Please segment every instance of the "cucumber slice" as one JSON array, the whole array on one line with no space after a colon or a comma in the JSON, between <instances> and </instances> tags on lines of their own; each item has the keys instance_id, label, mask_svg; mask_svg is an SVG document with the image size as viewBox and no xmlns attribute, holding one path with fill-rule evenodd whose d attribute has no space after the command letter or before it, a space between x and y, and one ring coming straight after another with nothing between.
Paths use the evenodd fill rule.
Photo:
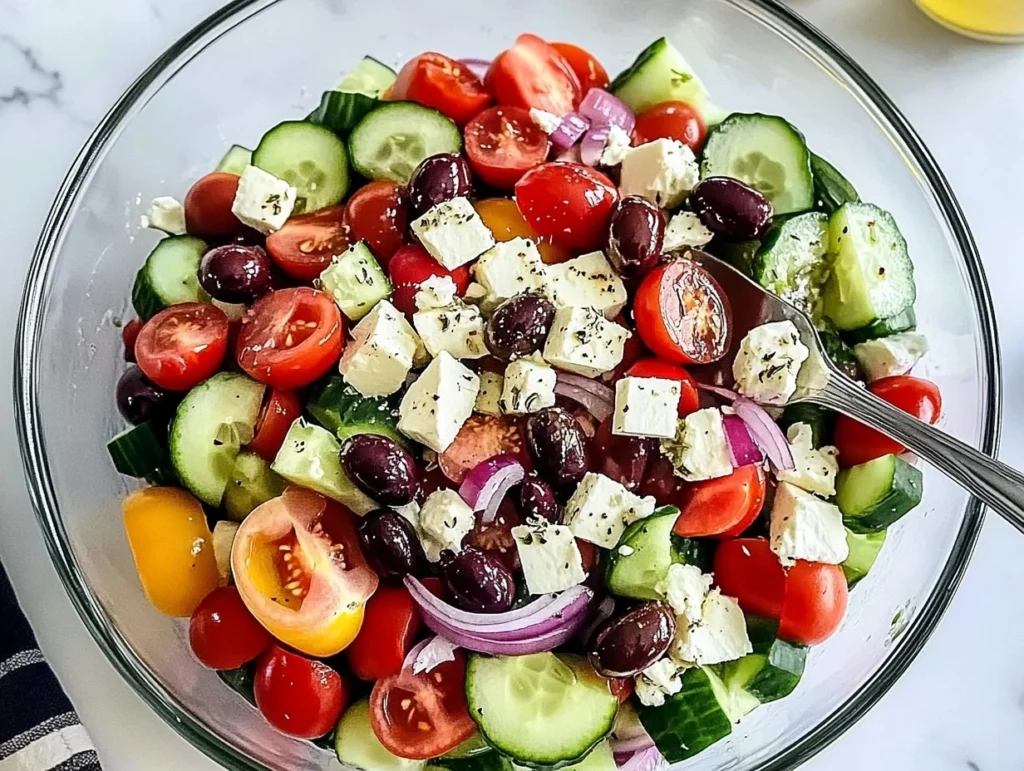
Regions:
<instances>
[{"instance_id":1,"label":"cucumber slice","mask_svg":"<svg viewBox=\"0 0 1024 771\"><path fill-rule=\"evenodd\" d=\"M270 469L270 464L257 454L250 452L240 452L236 458L223 499L223 506L230 519L240 522L255 508L269 500L282 494L286 481Z\"/></svg>"},{"instance_id":2,"label":"cucumber slice","mask_svg":"<svg viewBox=\"0 0 1024 771\"><path fill-rule=\"evenodd\" d=\"M240 145L233 144L224 155L214 171L226 172L241 175L247 166L251 165L252 161L253 151Z\"/></svg>"},{"instance_id":3,"label":"cucumber slice","mask_svg":"<svg viewBox=\"0 0 1024 771\"><path fill-rule=\"evenodd\" d=\"M462 136L455 123L438 111L412 102L389 102L381 105L366 115L352 131L348 141L348 146L354 168L365 177L376 180L388 180L406 185L413 172L426 157L442 153L459 153L462 147Z\"/></svg>"},{"instance_id":4,"label":"cucumber slice","mask_svg":"<svg viewBox=\"0 0 1024 771\"><path fill-rule=\"evenodd\" d=\"M778 621L766 618L747 616L748 631L754 651L746 656L722 666L722 681L731 692L742 691L754 697L761 705L788 696L800 682L806 664L809 647L778 639Z\"/></svg>"},{"instance_id":5,"label":"cucumber slice","mask_svg":"<svg viewBox=\"0 0 1024 771\"><path fill-rule=\"evenodd\" d=\"M262 404L265 386L239 374L222 372L217 374L189 391L177 409L169 434L169 451L174 468L187 489L208 505L220 506L240 448L251 440Z\"/></svg>"},{"instance_id":6,"label":"cucumber slice","mask_svg":"<svg viewBox=\"0 0 1024 771\"><path fill-rule=\"evenodd\" d=\"M376 260L365 242L360 241L342 254L333 257L331 263L319 276L323 289L330 293L341 310L350 320L357 321L367 314L379 300L391 296L392 284Z\"/></svg>"},{"instance_id":7,"label":"cucumber slice","mask_svg":"<svg viewBox=\"0 0 1024 771\"><path fill-rule=\"evenodd\" d=\"M785 434L790 426L796 423L804 423L810 426L812 431L812 444L815 450L831 443L835 420L835 413L825 408L811 403L804 402L790 405L786 407L778 421L781 430Z\"/></svg>"},{"instance_id":8,"label":"cucumber slice","mask_svg":"<svg viewBox=\"0 0 1024 771\"><path fill-rule=\"evenodd\" d=\"M333 90L323 92L318 108L306 119L310 122L321 125L340 135L346 135L371 111L381 104L379 100L361 93L356 93Z\"/></svg>"},{"instance_id":9,"label":"cucumber slice","mask_svg":"<svg viewBox=\"0 0 1024 771\"><path fill-rule=\"evenodd\" d=\"M668 101L684 101L698 109L702 109L708 99L708 91L681 54L665 37L655 41L640 53L636 60L611 83L609 90L635 112L642 112L657 104Z\"/></svg>"},{"instance_id":10,"label":"cucumber slice","mask_svg":"<svg viewBox=\"0 0 1024 771\"><path fill-rule=\"evenodd\" d=\"M401 758L392 754L381 744L373 730L370 721L370 711L368 701L364 699L350 706L344 713L336 729L334 739L334 747L338 760L346 766L367 771L413 771L425 767L426 761Z\"/></svg>"},{"instance_id":11,"label":"cucumber slice","mask_svg":"<svg viewBox=\"0 0 1024 771\"><path fill-rule=\"evenodd\" d=\"M887 212L873 205L864 203L851 203L843 206L830 217L830 252L836 255L831 276L826 284L824 292L824 310L840 330L853 330L872 324L877 320L901 314L913 305L916 295L913 266L904 240L892 216Z\"/></svg>"},{"instance_id":12,"label":"cucumber slice","mask_svg":"<svg viewBox=\"0 0 1024 771\"><path fill-rule=\"evenodd\" d=\"M493 753L493 749L489 746L478 731L468 739L453 749L443 755L443 760L458 760L477 756L486 753Z\"/></svg>"},{"instance_id":13,"label":"cucumber slice","mask_svg":"<svg viewBox=\"0 0 1024 771\"><path fill-rule=\"evenodd\" d=\"M891 454L841 471L836 482L836 502L843 514L844 525L855 533L872 533L884 530L918 505L921 501L923 489L923 473L898 456Z\"/></svg>"},{"instance_id":14,"label":"cucumber slice","mask_svg":"<svg viewBox=\"0 0 1024 771\"><path fill-rule=\"evenodd\" d=\"M605 683L582 658L549 652L515 657L487 657L473 654L469 656L466 679L466 695L470 713L488 742L518 764L532 767L561 766L580 760L601 742L610 732L618 704Z\"/></svg>"},{"instance_id":15,"label":"cucumber slice","mask_svg":"<svg viewBox=\"0 0 1024 771\"><path fill-rule=\"evenodd\" d=\"M829 215L845 204L860 201L859 195L853 185L831 164L823 158L811 152L810 164L814 180L814 187L820 208Z\"/></svg>"},{"instance_id":16,"label":"cucumber slice","mask_svg":"<svg viewBox=\"0 0 1024 771\"><path fill-rule=\"evenodd\" d=\"M335 89L339 92L357 93L376 98L381 96L396 80L397 74L394 70L373 57L364 56L356 66L342 80Z\"/></svg>"},{"instance_id":17,"label":"cucumber slice","mask_svg":"<svg viewBox=\"0 0 1024 771\"><path fill-rule=\"evenodd\" d=\"M397 400L389 397L364 397L337 375L332 375L317 384L306 406L307 412L322 426L335 434L341 442L353 435L367 433L383 435L407 447L410 441L397 430Z\"/></svg>"},{"instance_id":18,"label":"cucumber slice","mask_svg":"<svg viewBox=\"0 0 1024 771\"><path fill-rule=\"evenodd\" d=\"M913 307L908 307L906 310L894 316L878 320L866 326L845 333L845 337L853 344L867 342L871 340L878 339L916 330L917 324L916 314Z\"/></svg>"},{"instance_id":19,"label":"cucumber slice","mask_svg":"<svg viewBox=\"0 0 1024 771\"><path fill-rule=\"evenodd\" d=\"M343 199L349 188L348 154L344 142L327 128L303 121L288 121L275 126L264 135L253 153L252 164L285 181L297 189L295 213L311 212L337 204Z\"/></svg>"},{"instance_id":20,"label":"cucumber slice","mask_svg":"<svg viewBox=\"0 0 1024 771\"><path fill-rule=\"evenodd\" d=\"M754 261L761 247L761 242L757 240L731 241L721 238L713 240L702 249L707 252L724 260L748 276L753 276Z\"/></svg>"},{"instance_id":21,"label":"cucumber slice","mask_svg":"<svg viewBox=\"0 0 1024 771\"><path fill-rule=\"evenodd\" d=\"M701 178L723 176L738 179L761 192L771 202L775 216L811 210L815 204L814 182L811 170L810 155L801 133L781 117L759 114L746 114L734 113L709 132L702 154Z\"/></svg>"},{"instance_id":22,"label":"cucumber slice","mask_svg":"<svg viewBox=\"0 0 1024 771\"><path fill-rule=\"evenodd\" d=\"M171 305L188 302L209 302L209 296L200 286L198 280L198 268L202 257L209 247L205 242L192 236L182 235L164 237L154 248L137 274L132 293L132 305L140 319L147 320L161 310Z\"/></svg>"},{"instance_id":23,"label":"cucumber slice","mask_svg":"<svg viewBox=\"0 0 1024 771\"><path fill-rule=\"evenodd\" d=\"M887 531L883 530L872 533L855 533L847 527L847 541L849 548L849 557L840 565L848 582L848 588L851 588L867 575L875 563L885 542Z\"/></svg>"},{"instance_id":24,"label":"cucumber slice","mask_svg":"<svg viewBox=\"0 0 1024 771\"><path fill-rule=\"evenodd\" d=\"M852 379L861 381L865 380L865 376L853 350L843 339L829 318L821 318L818 330L818 335L822 345L822 350L829 359L845 374Z\"/></svg>"},{"instance_id":25,"label":"cucumber slice","mask_svg":"<svg viewBox=\"0 0 1024 771\"><path fill-rule=\"evenodd\" d=\"M143 478L167 468L169 464L167 444L166 428L146 421L123 431L108 442L107 448L115 467L119 473L136 478Z\"/></svg>"},{"instance_id":26,"label":"cucumber slice","mask_svg":"<svg viewBox=\"0 0 1024 771\"><path fill-rule=\"evenodd\" d=\"M829 242L828 218L818 211L777 220L771 227L752 265L752 277L762 286L817 320L821 318L821 293L829 274L830 259L827 253Z\"/></svg>"}]
</instances>

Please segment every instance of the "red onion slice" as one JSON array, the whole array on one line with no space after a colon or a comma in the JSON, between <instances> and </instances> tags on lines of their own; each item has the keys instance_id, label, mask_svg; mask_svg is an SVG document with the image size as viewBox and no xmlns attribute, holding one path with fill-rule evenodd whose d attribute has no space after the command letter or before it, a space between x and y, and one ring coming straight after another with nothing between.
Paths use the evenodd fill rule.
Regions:
<instances>
[{"instance_id":1,"label":"red onion slice","mask_svg":"<svg viewBox=\"0 0 1024 771\"><path fill-rule=\"evenodd\" d=\"M612 736L609 741L613 753L617 755L622 754L630 754L644 751L654 746L654 741L641 726L638 726L638 731L635 735L621 738Z\"/></svg>"},{"instance_id":2,"label":"red onion slice","mask_svg":"<svg viewBox=\"0 0 1024 771\"><path fill-rule=\"evenodd\" d=\"M589 166L598 166L608 139L609 129L608 125L594 126L587 132L580 144L580 148L581 162Z\"/></svg>"},{"instance_id":3,"label":"red onion slice","mask_svg":"<svg viewBox=\"0 0 1024 771\"><path fill-rule=\"evenodd\" d=\"M570 373L558 372L555 393L566 397L582 405L600 422L606 420L612 413L614 409L614 391L606 385L597 381L581 376Z\"/></svg>"},{"instance_id":4,"label":"red onion slice","mask_svg":"<svg viewBox=\"0 0 1024 771\"><path fill-rule=\"evenodd\" d=\"M635 114L619 99L607 91L597 88L591 88L587 93L578 108L579 113L590 120L592 124L608 126L614 125L619 127L628 134L632 132L635 125Z\"/></svg>"},{"instance_id":5,"label":"red onion slice","mask_svg":"<svg viewBox=\"0 0 1024 771\"><path fill-rule=\"evenodd\" d=\"M472 73L482 80L484 79L491 64L491 60L476 58L463 58L458 60L462 64L466 66Z\"/></svg>"},{"instance_id":6,"label":"red onion slice","mask_svg":"<svg viewBox=\"0 0 1024 771\"><path fill-rule=\"evenodd\" d=\"M727 401L731 402L738 398L741 398L739 394L732 390L722 387L699 383L698 382L697 388L713 394Z\"/></svg>"},{"instance_id":7,"label":"red onion slice","mask_svg":"<svg viewBox=\"0 0 1024 771\"><path fill-rule=\"evenodd\" d=\"M592 125L589 120L577 113L571 112L564 116L556 130L548 136L556 151L563 151L576 144Z\"/></svg>"},{"instance_id":8,"label":"red onion slice","mask_svg":"<svg viewBox=\"0 0 1024 771\"><path fill-rule=\"evenodd\" d=\"M668 767L668 763L654 746L628 756L621 756L616 752L615 761L620 771L659 771Z\"/></svg>"},{"instance_id":9,"label":"red onion slice","mask_svg":"<svg viewBox=\"0 0 1024 771\"><path fill-rule=\"evenodd\" d=\"M480 463L468 473L459 488L459 494L474 511L483 511L482 523L488 524L494 520L499 506L510 488L521 482L526 474L524 468L514 456L507 454L492 457Z\"/></svg>"},{"instance_id":10,"label":"red onion slice","mask_svg":"<svg viewBox=\"0 0 1024 771\"><path fill-rule=\"evenodd\" d=\"M408 575L404 580L405 585L414 599L421 608L428 607L459 624L486 627L527 618L540 613L558 599L559 595L544 595L528 605L504 613L490 614L468 612L457 608L443 601L427 590L419 580Z\"/></svg>"},{"instance_id":11,"label":"red onion slice","mask_svg":"<svg viewBox=\"0 0 1024 771\"><path fill-rule=\"evenodd\" d=\"M414 674L429 672L441 664L449 661L453 661L455 657L454 653L458 646L440 636L434 636L420 642L410 650L403 663L403 668L411 668Z\"/></svg>"},{"instance_id":12,"label":"red onion slice","mask_svg":"<svg viewBox=\"0 0 1024 771\"><path fill-rule=\"evenodd\" d=\"M724 428L734 467L738 468L746 465L763 462L764 457L762 452L751 436L750 431L745 421L737 415L723 415Z\"/></svg>"},{"instance_id":13,"label":"red onion slice","mask_svg":"<svg viewBox=\"0 0 1024 771\"><path fill-rule=\"evenodd\" d=\"M744 397L739 397L733 403L733 408L737 416L742 419L747 426L754 440L764 452L777 470L785 470L794 468L794 461L789 443L780 428L766 411L758 404Z\"/></svg>"},{"instance_id":14,"label":"red onion slice","mask_svg":"<svg viewBox=\"0 0 1024 771\"><path fill-rule=\"evenodd\" d=\"M526 655L554 650L568 642L577 631L577 627L569 624L542 635L520 640L504 640L485 638L454 630L443 633L456 645L471 651L493 655L511 656ZM427 626L431 626L431 620L425 619Z\"/></svg>"}]
</instances>

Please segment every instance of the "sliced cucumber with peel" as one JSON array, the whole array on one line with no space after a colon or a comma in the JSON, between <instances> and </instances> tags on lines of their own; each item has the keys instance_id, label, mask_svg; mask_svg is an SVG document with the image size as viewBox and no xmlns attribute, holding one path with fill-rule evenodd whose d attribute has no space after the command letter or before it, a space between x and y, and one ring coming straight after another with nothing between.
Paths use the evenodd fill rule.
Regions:
<instances>
[{"instance_id":1,"label":"sliced cucumber with peel","mask_svg":"<svg viewBox=\"0 0 1024 771\"><path fill-rule=\"evenodd\" d=\"M169 466L166 430L162 425L158 426L150 421L146 421L123 431L108 442L107 448L115 467L119 473L136 478L146 478L151 475L160 473Z\"/></svg>"},{"instance_id":2,"label":"sliced cucumber with peel","mask_svg":"<svg viewBox=\"0 0 1024 771\"><path fill-rule=\"evenodd\" d=\"M844 337L854 344L891 336L916 330L917 324L916 314L913 307L908 307L906 310L894 316L880 319L866 326L844 333Z\"/></svg>"},{"instance_id":3,"label":"sliced cucumber with peel","mask_svg":"<svg viewBox=\"0 0 1024 771\"><path fill-rule=\"evenodd\" d=\"M348 707L337 726L334 737L334 748L339 761L349 767L366 771L417 771L426 765L426 761L401 758L390 753L378 740L371 726L368 700L363 699Z\"/></svg>"},{"instance_id":4,"label":"sliced cucumber with peel","mask_svg":"<svg viewBox=\"0 0 1024 771\"><path fill-rule=\"evenodd\" d=\"M286 121L269 130L253 152L252 164L287 182L297 189L295 214L313 212L339 203L348 191L350 180L348 154L344 142L327 128L304 121Z\"/></svg>"},{"instance_id":5,"label":"sliced cucumber with peel","mask_svg":"<svg viewBox=\"0 0 1024 771\"><path fill-rule=\"evenodd\" d=\"M670 566L675 563L693 563L700 547L696 541L675 537L672 531L680 511L674 507L664 507L651 516L631 524L624 532L617 547L610 550L606 557L605 584L613 594L636 599L664 599L656 587L667 575Z\"/></svg>"},{"instance_id":6,"label":"sliced cucumber with peel","mask_svg":"<svg viewBox=\"0 0 1024 771\"><path fill-rule=\"evenodd\" d=\"M819 211L778 219L769 230L753 262L752 275L759 284L817 320L821 317L821 293L830 271L828 218Z\"/></svg>"},{"instance_id":7,"label":"sliced cucumber with peel","mask_svg":"<svg viewBox=\"0 0 1024 771\"><path fill-rule=\"evenodd\" d=\"M336 435L341 442L353 435L366 433L383 435L408 448L409 440L397 430L397 400L392 397L364 397L344 381L342 377L335 374L317 382L306 406L306 410L315 421Z\"/></svg>"},{"instance_id":8,"label":"sliced cucumber with peel","mask_svg":"<svg viewBox=\"0 0 1024 771\"><path fill-rule=\"evenodd\" d=\"M823 158L811 152L811 167L814 180L814 186L819 205L826 214L830 214L845 204L860 201L859 195L854 187L833 165Z\"/></svg>"},{"instance_id":9,"label":"sliced cucumber with peel","mask_svg":"<svg viewBox=\"0 0 1024 771\"><path fill-rule=\"evenodd\" d=\"M308 120L326 127L338 134L347 135L365 115L380 105L380 98L396 79L396 72L375 59L367 56L332 90L323 93L319 107L311 115Z\"/></svg>"},{"instance_id":10,"label":"sliced cucumber with peel","mask_svg":"<svg viewBox=\"0 0 1024 771\"><path fill-rule=\"evenodd\" d=\"M635 112L642 112L658 104L669 101L682 101L698 109L702 109L708 100L708 94L702 82L675 46L664 37L650 44L626 70L619 74L611 84L609 90Z\"/></svg>"},{"instance_id":11,"label":"sliced cucumber with peel","mask_svg":"<svg viewBox=\"0 0 1024 771\"><path fill-rule=\"evenodd\" d=\"M847 580L848 587L852 588L869 573L877 560L886 539L887 531L883 530L871 533L856 533L848 528L846 530L849 553L848 557L840 566Z\"/></svg>"},{"instance_id":12,"label":"sliced cucumber with peel","mask_svg":"<svg viewBox=\"0 0 1024 771\"><path fill-rule=\"evenodd\" d=\"M381 97L396 80L397 74L394 70L373 57L364 56L352 71L347 73L337 86L335 90L342 92L363 94L372 97Z\"/></svg>"},{"instance_id":13,"label":"sliced cucumber with peel","mask_svg":"<svg viewBox=\"0 0 1024 771\"><path fill-rule=\"evenodd\" d=\"M192 236L166 236L156 245L137 274L132 293L132 305L140 319L147 320L164 308L186 302L209 302L209 295L200 287L198 279L198 269L200 262L208 247L205 242Z\"/></svg>"},{"instance_id":14,"label":"sliced cucumber with peel","mask_svg":"<svg viewBox=\"0 0 1024 771\"><path fill-rule=\"evenodd\" d=\"M236 458L223 500L223 506L229 518L240 523L256 507L281 494L285 486L285 480L270 469L270 465L265 459L252 452L240 452Z\"/></svg>"},{"instance_id":15,"label":"sliced cucumber with peel","mask_svg":"<svg viewBox=\"0 0 1024 771\"><path fill-rule=\"evenodd\" d=\"M348 141L348 147L354 168L365 177L376 180L388 180L406 185L413 172L426 157L442 153L458 153L462 147L462 135L454 122L438 111L412 102L388 102L380 105L365 116L352 131Z\"/></svg>"},{"instance_id":16,"label":"sliced cucumber with peel","mask_svg":"<svg viewBox=\"0 0 1024 771\"><path fill-rule=\"evenodd\" d=\"M748 616L747 621L748 632L754 651L738 660L721 665L722 681L731 692L741 690L752 696L762 705L789 695L799 685L806 663L809 647L783 640L778 638L778 620Z\"/></svg>"},{"instance_id":17,"label":"sliced cucumber with peel","mask_svg":"<svg viewBox=\"0 0 1024 771\"><path fill-rule=\"evenodd\" d=\"M235 144L230 147L216 167L215 171L226 172L241 175L244 171L252 162L253 151L240 145Z\"/></svg>"},{"instance_id":18,"label":"sliced cucumber with peel","mask_svg":"<svg viewBox=\"0 0 1024 771\"><path fill-rule=\"evenodd\" d=\"M392 284L370 250L365 241L360 241L341 254L333 257L330 264L320 275L320 281L324 290L328 292L345 315L353 321L357 321L371 311L378 301L389 296L392 291Z\"/></svg>"},{"instance_id":19,"label":"sliced cucumber with peel","mask_svg":"<svg viewBox=\"0 0 1024 771\"><path fill-rule=\"evenodd\" d=\"M897 455L890 454L843 470L836 479L836 503L842 512L845 526L856 533L870 533L884 530L922 502L923 478L922 472Z\"/></svg>"}]
</instances>

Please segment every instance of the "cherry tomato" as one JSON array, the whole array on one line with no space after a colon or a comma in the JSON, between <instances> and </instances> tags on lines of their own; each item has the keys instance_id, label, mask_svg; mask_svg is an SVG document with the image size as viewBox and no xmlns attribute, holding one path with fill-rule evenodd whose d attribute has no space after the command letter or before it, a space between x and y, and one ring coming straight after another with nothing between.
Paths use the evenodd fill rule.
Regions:
<instances>
[{"instance_id":1,"label":"cherry tomato","mask_svg":"<svg viewBox=\"0 0 1024 771\"><path fill-rule=\"evenodd\" d=\"M586 251L599 248L605 240L612 210L618 198L617 188L606 176L589 167L576 163L553 162L543 164L527 172L515 186L516 201L525 218L537 233L568 249Z\"/></svg>"},{"instance_id":2,"label":"cherry tomato","mask_svg":"<svg viewBox=\"0 0 1024 771\"><path fill-rule=\"evenodd\" d=\"M894 376L878 380L867 386L870 392L903 411L930 424L936 423L941 413L942 400L938 386L927 380L910 376ZM836 420L834 442L839 451L839 462L846 467L861 464L889 454L900 454L906 449L897 442L847 416L841 415Z\"/></svg>"},{"instance_id":3,"label":"cherry tomato","mask_svg":"<svg viewBox=\"0 0 1024 771\"><path fill-rule=\"evenodd\" d=\"M485 524L479 518L473 528L464 538L463 544L493 553L514 574L521 566L518 549L511 529L523 524L516 506L508 496L499 505L493 521ZM445 478L444 488L450 486L450 482Z\"/></svg>"},{"instance_id":4,"label":"cherry tomato","mask_svg":"<svg viewBox=\"0 0 1024 771\"><path fill-rule=\"evenodd\" d=\"M415 244L402 247L394 255L388 265L388 272L395 288L391 301L398 309L410 317L416 310L414 299L421 283L431 276L450 277L455 282L459 296L464 293L469 283L468 267L462 266L452 271L447 270L419 245Z\"/></svg>"},{"instance_id":5,"label":"cherry tomato","mask_svg":"<svg viewBox=\"0 0 1024 771\"><path fill-rule=\"evenodd\" d=\"M232 570L241 598L258 621L278 640L308 655L324 657L334 655L347 647L359 632L364 617L364 605L378 587L378 577L368 566L361 552L353 514L340 504L304 488L288 487L282 496L272 499L253 510L243 522L236 534L232 550Z\"/></svg>"},{"instance_id":6,"label":"cherry tomato","mask_svg":"<svg viewBox=\"0 0 1024 771\"><path fill-rule=\"evenodd\" d=\"M608 686L612 694L616 696L620 704L625 703L634 692L634 682L632 678L608 678Z\"/></svg>"},{"instance_id":7,"label":"cherry tomato","mask_svg":"<svg viewBox=\"0 0 1024 771\"><path fill-rule=\"evenodd\" d=\"M786 587L786 573L778 558L770 549L768 540L764 538L737 538L723 541L715 552L713 570L716 582L723 594L736 598L745 613L778 619L782 616Z\"/></svg>"},{"instance_id":8,"label":"cherry tomato","mask_svg":"<svg viewBox=\"0 0 1024 771\"><path fill-rule=\"evenodd\" d=\"M678 410L680 416L685 416L700 409L699 398L696 381L690 373L682 367L656 358L647 358L636 362L627 372L627 376L638 377L647 377L674 380L680 382L680 398Z\"/></svg>"},{"instance_id":9,"label":"cherry tomato","mask_svg":"<svg viewBox=\"0 0 1024 771\"><path fill-rule=\"evenodd\" d=\"M271 463L283 444L288 431L295 419L302 415L303 402L295 392L290 390L272 389L263 407L255 428L254 436L247 449L259 455Z\"/></svg>"},{"instance_id":10,"label":"cherry tomato","mask_svg":"<svg viewBox=\"0 0 1024 771\"><path fill-rule=\"evenodd\" d=\"M462 650L457 650L453 661L442 663L429 672L413 674L411 667L402 669L401 673L376 681L370 697L371 727L383 746L395 756L412 759L426 759L436 757L452 749L475 733L476 725L469 714L465 694L466 657Z\"/></svg>"},{"instance_id":11,"label":"cherry tomato","mask_svg":"<svg viewBox=\"0 0 1024 771\"><path fill-rule=\"evenodd\" d=\"M339 674L323 662L309 659L274 645L258 660L254 678L254 693L256 704L264 718L274 727L285 734L304 739L313 739L323 736L333 729L340 718L348 699L347 691Z\"/></svg>"},{"instance_id":12,"label":"cherry tomato","mask_svg":"<svg viewBox=\"0 0 1024 771\"><path fill-rule=\"evenodd\" d=\"M346 208L346 221L351 241L365 240L381 266L387 269L390 259L404 243L409 220L408 202L403 187L389 181L372 181L357 190L348 201Z\"/></svg>"},{"instance_id":13,"label":"cherry tomato","mask_svg":"<svg viewBox=\"0 0 1024 771\"><path fill-rule=\"evenodd\" d=\"M646 276L637 291L634 302L634 314L637 330L646 345L660 357L682 364L707 364L722 358L729 350L732 328L732 314L728 300L715 280L704 268L689 260L682 258L658 267Z\"/></svg>"},{"instance_id":14,"label":"cherry tomato","mask_svg":"<svg viewBox=\"0 0 1024 771\"><path fill-rule=\"evenodd\" d=\"M339 361L345 342L345 323L336 304L328 294L306 287L297 287L270 292L258 300L243 317L236 345L236 354L239 365L253 379L277 388L290 389L302 387L318 379Z\"/></svg>"},{"instance_id":15,"label":"cherry tomato","mask_svg":"<svg viewBox=\"0 0 1024 771\"><path fill-rule=\"evenodd\" d=\"M205 666L217 670L235 669L255 659L271 645L272 638L247 609L234 586L216 588L201 602L192 615L189 627L190 646L197 659Z\"/></svg>"},{"instance_id":16,"label":"cherry tomato","mask_svg":"<svg viewBox=\"0 0 1024 771\"><path fill-rule=\"evenodd\" d=\"M652 354L638 334L633 334L625 341L623 358L619 365L613 370L609 379L612 383L625 376L634 364L646 358L654 358ZM621 325L631 329L635 326L621 315L614 320Z\"/></svg>"},{"instance_id":17,"label":"cherry tomato","mask_svg":"<svg viewBox=\"0 0 1024 771\"><path fill-rule=\"evenodd\" d=\"M675 139L690 147L695 153L699 153L706 139L707 129L701 114L689 104L679 101L669 101L654 106L638 115L633 133L633 144L638 145L650 142L660 138Z\"/></svg>"},{"instance_id":18,"label":"cherry tomato","mask_svg":"<svg viewBox=\"0 0 1024 771\"><path fill-rule=\"evenodd\" d=\"M191 235L203 238L216 238L232 236L242 231L243 225L231 211L239 180L239 175L223 172L212 172L202 177L193 184L186 196L183 204L187 231Z\"/></svg>"},{"instance_id":19,"label":"cherry tomato","mask_svg":"<svg viewBox=\"0 0 1024 771\"><path fill-rule=\"evenodd\" d=\"M477 413L470 416L465 422L451 445L438 455L438 463L444 474L455 483L460 483L470 471L481 462L500 454L513 454L529 470L533 467L526 445L522 422L514 416L491 416Z\"/></svg>"},{"instance_id":20,"label":"cherry tomato","mask_svg":"<svg viewBox=\"0 0 1024 771\"><path fill-rule=\"evenodd\" d=\"M558 264L571 258L571 253L554 244L549 238L541 238L526 221L514 200L510 198L493 198L476 201L474 205L483 222L492 232L497 242L505 242L518 237L533 240L536 244L542 260L546 264Z\"/></svg>"},{"instance_id":21,"label":"cherry tomato","mask_svg":"<svg viewBox=\"0 0 1024 771\"><path fill-rule=\"evenodd\" d=\"M845 614L848 601L848 584L840 566L802 561L798 561L787 570L785 598L779 625L779 636L783 639L807 645L814 645L825 641L837 630Z\"/></svg>"},{"instance_id":22,"label":"cherry tomato","mask_svg":"<svg viewBox=\"0 0 1024 771\"><path fill-rule=\"evenodd\" d=\"M133 363L136 361L135 354L135 346L138 335L144 323L139 318L134 318L125 324L122 328L121 333L124 350L124 358L126 362Z\"/></svg>"},{"instance_id":23,"label":"cherry tomato","mask_svg":"<svg viewBox=\"0 0 1024 771\"><path fill-rule=\"evenodd\" d=\"M729 476L698 482L690 486L680 507L680 514L674 527L676 534L690 538L716 536L722 537L739 535L751 525L760 513L764 505L767 481L764 471L759 465L748 465L736 469Z\"/></svg>"},{"instance_id":24,"label":"cherry tomato","mask_svg":"<svg viewBox=\"0 0 1024 771\"><path fill-rule=\"evenodd\" d=\"M158 385L169 390L186 391L216 373L220 368L227 350L229 333L228 319L221 310L211 305L196 303L183 303L168 307L148 320L139 332L135 346L135 354L142 372Z\"/></svg>"},{"instance_id":25,"label":"cherry tomato","mask_svg":"<svg viewBox=\"0 0 1024 771\"><path fill-rule=\"evenodd\" d=\"M479 114L466 126L465 133L466 154L476 176L491 186L504 190L512 190L526 171L543 163L547 158L549 147L548 137L531 119L527 109L507 106L493 107Z\"/></svg>"},{"instance_id":26,"label":"cherry tomato","mask_svg":"<svg viewBox=\"0 0 1024 771\"><path fill-rule=\"evenodd\" d=\"M591 88L606 89L610 82L607 71L595 57L587 51L571 43L555 42L550 45L565 59L579 80L581 87L581 94L585 95Z\"/></svg>"},{"instance_id":27,"label":"cherry tomato","mask_svg":"<svg viewBox=\"0 0 1024 771\"><path fill-rule=\"evenodd\" d=\"M561 116L573 110L578 104L582 95L580 82L572 68L563 56L552 46L536 35L524 34L517 37L515 46L501 54L493 61L485 77L485 83L499 104L527 108L536 108Z\"/></svg>"},{"instance_id":28,"label":"cherry tomato","mask_svg":"<svg viewBox=\"0 0 1024 771\"><path fill-rule=\"evenodd\" d=\"M437 109L462 126L491 102L491 97L480 80L468 67L453 59L435 52L427 52L409 61L400 71L389 92L389 98L393 100L409 100Z\"/></svg>"},{"instance_id":29,"label":"cherry tomato","mask_svg":"<svg viewBox=\"0 0 1024 771\"><path fill-rule=\"evenodd\" d=\"M367 603L362 627L358 635L348 648L346 654L350 669L355 676L363 680L372 681L398 674L421 625L421 619L415 603L405 586L390 587L381 585Z\"/></svg>"},{"instance_id":30,"label":"cherry tomato","mask_svg":"<svg viewBox=\"0 0 1024 771\"><path fill-rule=\"evenodd\" d=\"M217 587L219 578L212 546L212 537L201 502L183 490L169 487L148 487L132 493L123 501L123 516L127 538L145 594L157 610L169 616L189 618L204 598Z\"/></svg>"},{"instance_id":31,"label":"cherry tomato","mask_svg":"<svg viewBox=\"0 0 1024 771\"><path fill-rule=\"evenodd\" d=\"M266 237L266 250L275 263L288 274L301 281L310 282L318 278L320 274L330 263L333 256L343 253L350 245L344 222L346 207L335 206L312 213L290 218L281 229Z\"/></svg>"}]
</instances>

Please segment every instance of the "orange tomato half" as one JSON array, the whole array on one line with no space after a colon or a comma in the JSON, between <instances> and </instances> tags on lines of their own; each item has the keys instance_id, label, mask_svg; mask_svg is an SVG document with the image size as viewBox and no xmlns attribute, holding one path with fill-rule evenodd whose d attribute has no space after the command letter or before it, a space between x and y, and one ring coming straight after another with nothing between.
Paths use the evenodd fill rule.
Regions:
<instances>
[{"instance_id":1,"label":"orange tomato half","mask_svg":"<svg viewBox=\"0 0 1024 771\"><path fill-rule=\"evenodd\" d=\"M474 205L481 219L493 233L496 241L505 242L517 237L527 238L536 242L543 262L547 264L555 264L567 261L572 255L566 250L554 244L548 238L540 238L527 222L513 199L507 198L493 198L477 201Z\"/></svg>"}]
</instances>

